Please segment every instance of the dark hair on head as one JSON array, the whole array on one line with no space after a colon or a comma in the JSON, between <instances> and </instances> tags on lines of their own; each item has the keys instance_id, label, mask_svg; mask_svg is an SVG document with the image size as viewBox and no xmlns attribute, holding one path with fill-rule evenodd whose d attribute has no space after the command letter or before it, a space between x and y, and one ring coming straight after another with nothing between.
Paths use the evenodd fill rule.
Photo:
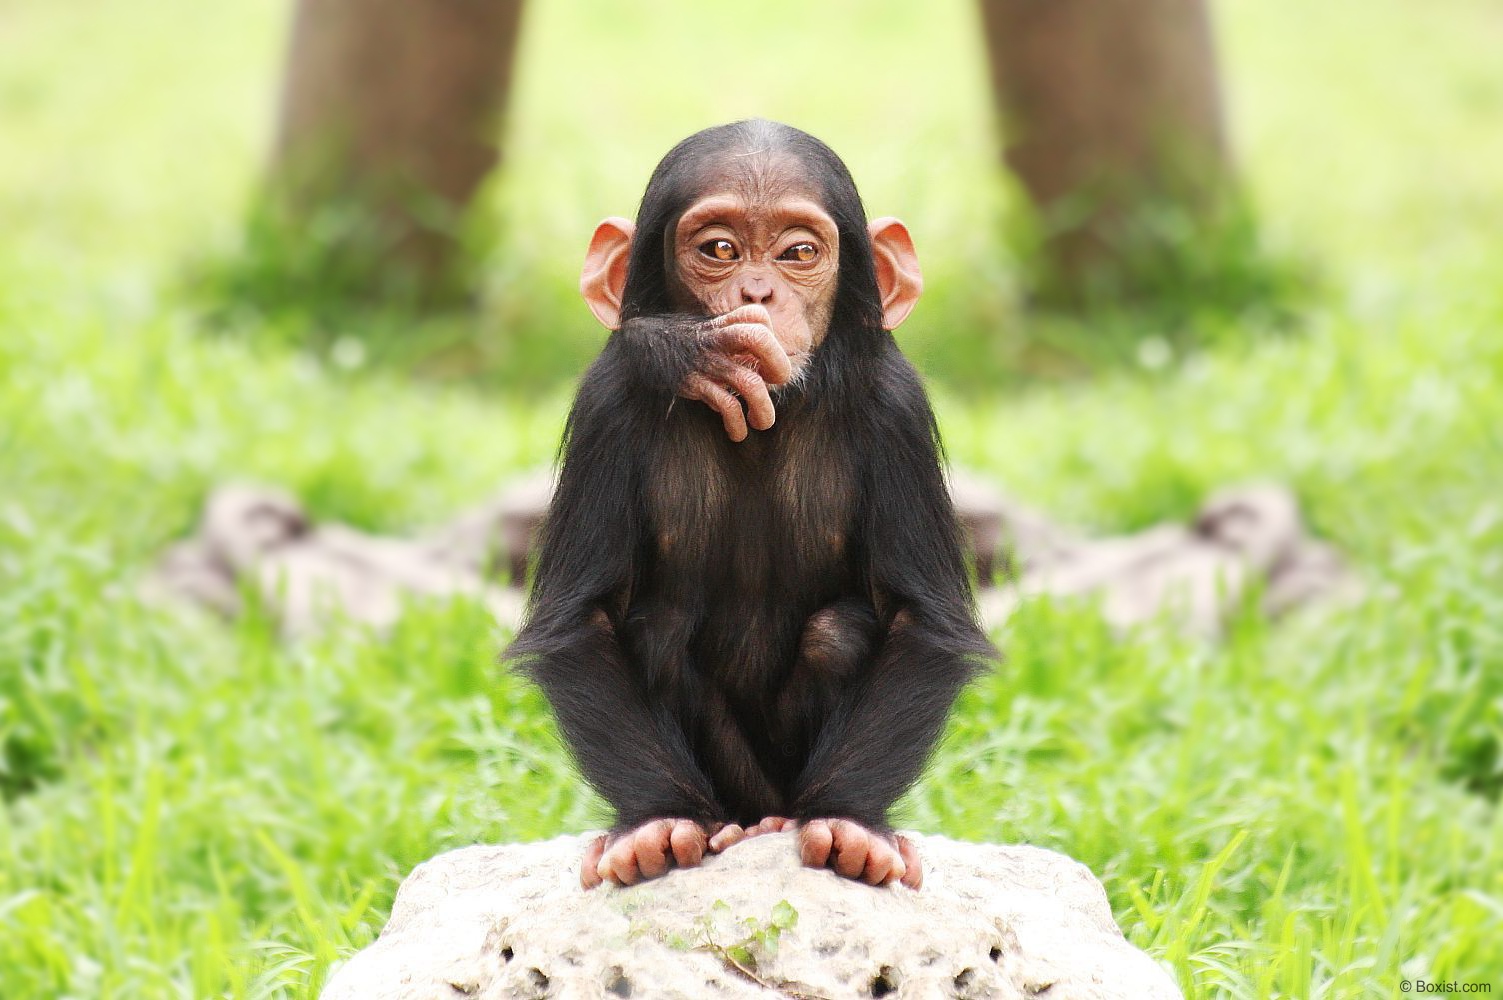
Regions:
<instances>
[{"instance_id":1,"label":"dark hair on head","mask_svg":"<svg viewBox=\"0 0 1503 1000\"><path fill-rule=\"evenodd\" d=\"M668 240L685 208L702 192L708 166L730 155L764 151L795 159L816 184L824 207L836 224L839 240L839 273L834 315L868 330L881 331L882 315L864 209L850 172L837 154L818 138L791 126L762 119L750 119L704 129L679 142L660 160L649 181L639 209L622 307L622 319L673 312L667 278L672 256Z\"/></svg>"}]
</instances>

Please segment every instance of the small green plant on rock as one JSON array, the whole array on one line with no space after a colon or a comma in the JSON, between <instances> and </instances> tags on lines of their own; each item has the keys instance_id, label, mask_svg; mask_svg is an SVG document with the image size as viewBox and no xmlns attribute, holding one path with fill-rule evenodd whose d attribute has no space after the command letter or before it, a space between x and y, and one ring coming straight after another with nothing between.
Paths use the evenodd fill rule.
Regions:
<instances>
[{"instance_id":1,"label":"small green plant on rock","mask_svg":"<svg viewBox=\"0 0 1503 1000\"><path fill-rule=\"evenodd\" d=\"M700 942L695 947L715 955L731 969L765 988L773 989L798 1000L817 1000L816 995L804 992L788 984L771 982L761 976L758 970L759 961L775 956L782 934L797 925L798 911L785 899L775 904L768 919L763 922L754 917L733 918L729 904L718 899L708 912L695 920ZM735 937L732 941L723 940L727 935Z\"/></svg>"}]
</instances>

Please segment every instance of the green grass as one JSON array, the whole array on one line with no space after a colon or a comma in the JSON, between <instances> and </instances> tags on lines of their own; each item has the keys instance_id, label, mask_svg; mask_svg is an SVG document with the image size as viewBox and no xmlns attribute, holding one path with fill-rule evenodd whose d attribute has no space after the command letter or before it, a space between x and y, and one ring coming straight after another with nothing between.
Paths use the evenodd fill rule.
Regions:
<instances>
[{"instance_id":1,"label":"green grass","mask_svg":"<svg viewBox=\"0 0 1503 1000\"><path fill-rule=\"evenodd\" d=\"M910 825L959 837L1039 843L1078 857L1102 877L1126 934L1169 965L1191 998L1394 997L1401 977L1503 984L1503 128L1502 18L1491 0L1224 4L1218 9L1240 167L1271 253L1309 262L1320 280L1292 326L1256 315L1193 318L1190 335L1129 314L1093 327L1021 311L1002 237L1016 199L998 179L969 3L763 4L752 26L739 9L576 1L531 5L504 170L485 201L496 232L481 315L424 322L401 340L402 318L373 316L310 333L296 321L243 314L213 336L190 276L233 252L261 168L286 10L262 3L12 1L0 11L0 996L11 997L314 997L335 964L378 932L402 874L432 853L471 842L539 838L598 822L598 808L571 776L539 697L492 665L503 636L469 603L417 606L384 638L349 629L299 647L279 643L259 615L229 627L141 605L133 584L158 547L187 530L212 483L251 477L287 486L320 515L393 531L440 520L552 455L572 376L602 340L573 293L579 250L596 218L631 210L653 161L674 140L706 123L757 112L811 128L847 155L872 211L905 216L925 256L930 288L903 341L931 375L951 455L1064 520L1116 531L1189 515L1208 490L1253 477L1292 483L1319 531L1349 553L1366 586L1356 603L1274 625L1241 617L1224 643L1206 645L1156 631L1114 636L1088 608L1034 604L1004 630L1009 664L966 694L932 772L903 805Z\"/></svg>"}]
</instances>

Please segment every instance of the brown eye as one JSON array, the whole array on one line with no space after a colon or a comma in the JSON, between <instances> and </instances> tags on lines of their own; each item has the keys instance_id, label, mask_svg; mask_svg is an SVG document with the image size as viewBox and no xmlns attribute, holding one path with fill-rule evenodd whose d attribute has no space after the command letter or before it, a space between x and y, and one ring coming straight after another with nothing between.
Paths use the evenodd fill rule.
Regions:
<instances>
[{"instance_id":1,"label":"brown eye","mask_svg":"<svg viewBox=\"0 0 1503 1000\"><path fill-rule=\"evenodd\" d=\"M818 255L817 247L810 243L800 243L789 247L779 255L778 259L802 262L812 262Z\"/></svg>"},{"instance_id":2,"label":"brown eye","mask_svg":"<svg viewBox=\"0 0 1503 1000\"><path fill-rule=\"evenodd\" d=\"M731 261L737 259L737 254L734 245L727 240L721 239L713 239L701 244L698 249L703 255L719 261Z\"/></svg>"}]
</instances>

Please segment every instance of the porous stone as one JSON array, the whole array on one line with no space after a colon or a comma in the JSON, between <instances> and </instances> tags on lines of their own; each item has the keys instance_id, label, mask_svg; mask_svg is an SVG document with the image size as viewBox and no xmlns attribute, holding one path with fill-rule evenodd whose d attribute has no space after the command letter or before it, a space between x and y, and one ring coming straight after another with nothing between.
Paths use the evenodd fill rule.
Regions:
<instances>
[{"instance_id":1,"label":"porous stone","mask_svg":"<svg viewBox=\"0 0 1503 1000\"><path fill-rule=\"evenodd\" d=\"M631 888L580 889L577 869L588 837L567 837L531 844L471 847L447 853L420 865L403 884L381 937L340 969L322 994L323 1000L496 1000L500 998L649 998L653 1000L785 997L1028 1000L1165 1000L1182 996L1165 969L1125 940L1112 918L1103 888L1085 867L1059 854L1034 847L985 845L915 835L926 873L923 888L872 887L799 865L792 832L753 838L701 864Z\"/></svg>"}]
</instances>

